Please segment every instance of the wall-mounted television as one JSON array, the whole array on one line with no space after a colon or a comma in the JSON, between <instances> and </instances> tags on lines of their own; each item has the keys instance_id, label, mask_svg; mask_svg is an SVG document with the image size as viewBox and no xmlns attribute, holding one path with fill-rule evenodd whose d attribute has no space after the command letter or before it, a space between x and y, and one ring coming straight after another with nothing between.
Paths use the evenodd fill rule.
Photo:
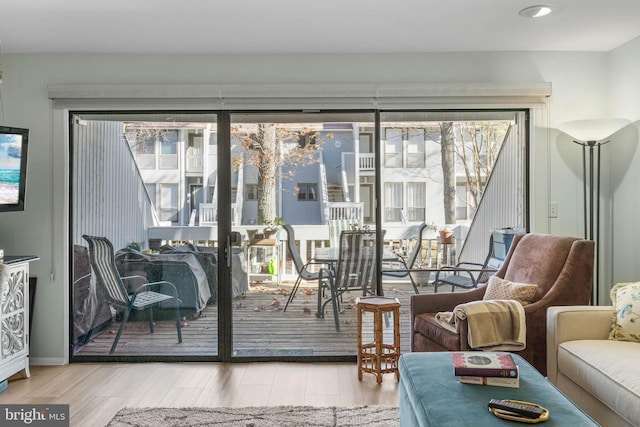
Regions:
<instances>
[{"instance_id":1,"label":"wall-mounted television","mask_svg":"<svg viewBox=\"0 0 640 427\"><path fill-rule=\"evenodd\" d=\"M29 130L27 129L0 126L0 212L5 211L15 211L24 210L25 203L27 168L27 159Z\"/></svg>"}]
</instances>

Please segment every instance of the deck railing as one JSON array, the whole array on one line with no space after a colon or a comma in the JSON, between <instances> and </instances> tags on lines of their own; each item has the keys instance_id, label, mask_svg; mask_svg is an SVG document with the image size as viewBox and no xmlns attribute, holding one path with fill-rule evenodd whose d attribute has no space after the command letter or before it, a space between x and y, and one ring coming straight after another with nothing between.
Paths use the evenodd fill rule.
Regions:
<instances>
[{"instance_id":1,"label":"deck railing","mask_svg":"<svg viewBox=\"0 0 640 427\"><path fill-rule=\"evenodd\" d=\"M332 202L327 204L329 212L328 216L328 220L356 220L360 224L362 223L363 215L363 203L359 202Z\"/></svg>"},{"instance_id":2,"label":"deck railing","mask_svg":"<svg viewBox=\"0 0 640 427\"><path fill-rule=\"evenodd\" d=\"M373 153L360 153L359 156L359 167L360 171L371 171L375 170L375 154Z\"/></svg>"},{"instance_id":3,"label":"deck railing","mask_svg":"<svg viewBox=\"0 0 640 427\"><path fill-rule=\"evenodd\" d=\"M215 204L211 203L199 203L199 221L200 225L212 225L218 222L216 217L217 215Z\"/></svg>"},{"instance_id":4,"label":"deck railing","mask_svg":"<svg viewBox=\"0 0 640 427\"><path fill-rule=\"evenodd\" d=\"M183 226L149 227L149 239L159 245L165 244L176 245L188 243L198 246L218 246L217 226ZM294 225L296 240L301 256L304 262L314 257L316 248L329 247L329 227L325 225ZM392 249L402 256L407 256L415 243L415 225L394 225L385 227L385 232L384 246ZM421 266L434 266L440 262L442 255L442 248L438 243L438 238L435 232L423 235L423 253L419 260ZM286 281L294 281L298 274L290 261L286 246L286 232L282 229L277 236L281 247L282 259L281 264L282 278ZM234 226L233 230L241 233L244 247L249 243L247 230L256 229L256 226ZM454 246L459 246L458 241Z\"/></svg>"}]
</instances>

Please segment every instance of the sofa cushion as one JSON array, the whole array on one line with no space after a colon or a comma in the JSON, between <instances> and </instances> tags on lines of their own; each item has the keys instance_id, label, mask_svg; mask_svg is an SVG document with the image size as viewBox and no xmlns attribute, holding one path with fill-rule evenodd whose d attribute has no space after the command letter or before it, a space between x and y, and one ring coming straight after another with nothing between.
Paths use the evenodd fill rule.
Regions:
<instances>
[{"instance_id":1,"label":"sofa cushion","mask_svg":"<svg viewBox=\"0 0 640 427\"><path fill-rule=\"evenodd\" d=\"M633 283L620 283L612 288L610 294L614 310L612 321L612 328L608 339L615 340L640 342L640 281Z\"/></svg>"},{"instance_id":2,"label":"sofa cushion","mask_svg":"<svg viewBox=\"0 0 640 427\"><path fill-rule=\"evenodd\" d=\"M601 401L613 411L625 419L631 424L640 420L640 371L637 367L637 360L640 353L640 344L631 342L603 340L577 340L561 343L558 349L558 371Z\"/></svg>"},{"instance_id":3,"label":"sofa cushion","mask_svg":"<svg viewBox=\"0 0 640 427\"><path fill-rule=\"evenodd\" d=\"M528 284L513 282L498 277L494 275L495 276L490 277L483 300L515 300L524 305L531 303L536 293L538 286L534 284Z\"/></svg>"}]
</instances>

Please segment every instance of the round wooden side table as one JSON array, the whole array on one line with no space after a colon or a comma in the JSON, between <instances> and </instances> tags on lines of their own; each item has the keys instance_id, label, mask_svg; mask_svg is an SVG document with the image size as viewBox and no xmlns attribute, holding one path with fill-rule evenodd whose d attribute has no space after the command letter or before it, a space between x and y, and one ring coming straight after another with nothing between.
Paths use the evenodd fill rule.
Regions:
<instances>
[{"instance_id":1,"label":"round wooden side table","mask_svg":"<svg viewBox=\"0 0 640 427\"><path fill-rule=\"evenodd\" d=\"M398 361L400 356L400 303L398 299L378 296L362 297L356 300L358 344L358 379L362 380L363 372L376 374L378 383L382 383L382 375L386 373L395 373L399 381ZM363 312L373 312L373 338L371 342L363 343ZM383 339L383 318L385 313L393 313L393 343L385 343Z\"/></svg>"}]
</instances>

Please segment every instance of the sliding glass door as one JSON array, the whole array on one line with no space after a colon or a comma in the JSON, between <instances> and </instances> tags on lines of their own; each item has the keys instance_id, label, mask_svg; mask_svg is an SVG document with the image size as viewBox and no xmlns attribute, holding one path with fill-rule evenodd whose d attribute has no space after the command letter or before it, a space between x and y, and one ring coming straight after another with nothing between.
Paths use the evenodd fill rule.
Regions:
<instances>
[{"instance_id":1,"label":"sliding glass door","mask_svg":"<svg viewBox=\"0 0 640 427\"><path fill-rule=\"evenodd\" d=\"M527 111L423 111L116 112L76 112L71 114L71 271L72 361L104 360L353 360L356 350L355 302L362 290L349 291L332 301L327 282L337 274L341 230L375 230L380 248L375 292L396 297L401 301L401 347L408 352L410 299L417 287L419 293L433 292L430 274L384 275L398 257L409 258L421 224L428 224L414 267L430 269L460 261L481 262L486 255L489 232L503 227L528 228ZM178 293L182 343L178 343L173 306L165 304L154 312L154 333L150 331L148 312L131 314L112 353L126 311L111 300L106 286L92 273L85 235L106 237L114 245L114 264L118 274L152 282L170 282ZM452 241L443 241L438 231L447 229L453 233ZM141 282L124 284L129 293L139 288Z\"/></svg>"},{"instance_id":2,"label":"sliding glass door","mask_svg":"<svg viewBox=\"0 0 640 427\"><path fill-rule=\"evenodd\" d=\"M242 293L234 293L232 307L232 327L233 357L242 358L319 359L355 355L355 300L360 294L355 291L344 294L337 315L332 311L328 289L317 277L321 270L326 273L335 267L317 254L339 243L330 233L336 233L335 225L375 228L375 209L373 187L375 178L373 140L375 118L373 113L336 112L314 113L231 113L231 203L234 232L239 233L246 258L246 284ZM364 178L368 183L365 191L359 186Z\"/></svg>"},{"instance_id":3,"label":"sliding glass door","mask_svg":"<svg viewBox=\"0 0 640 427\"><path fill-rule=\"evenodd\" d=\"M217 225L212 202L217 173L217 116L212 114L148 113L78 113L71 114L71 205L71 236L73 251L71 263L72 360L85 360L95 358L156 359L216 357L218 349L218 264ZM134 311L127 317L127 305L119 304L113 289L118 286L129 294L150 289L170 294L173 286L177 292L182 340L179 344L175 316L175 303L165 302L155 309L152 317L150 311ZM113 245L113 257L101 252L93 261L84 235L104 237ZM106 279L92 273L92 262L105 264L126 279L105 283ZM140 287L149 282L164 283L153 288Z\"/></svg>"}]
</instances>

